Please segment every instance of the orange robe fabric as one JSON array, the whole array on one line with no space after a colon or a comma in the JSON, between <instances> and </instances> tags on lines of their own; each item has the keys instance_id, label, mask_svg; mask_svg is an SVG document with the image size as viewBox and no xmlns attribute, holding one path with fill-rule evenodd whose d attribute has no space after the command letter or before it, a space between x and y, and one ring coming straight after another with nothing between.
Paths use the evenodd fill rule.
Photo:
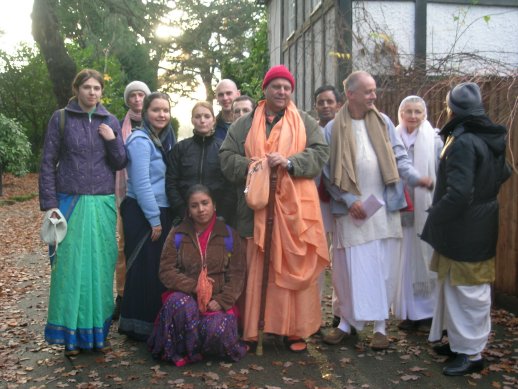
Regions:
<instances>
[{"instance_id":1,"label":"orange robe fabric","mask_svg":"<svg viewBox=\"0 0 518 389\"><path fill-rule=\"evenodd\" d=\"M274 210L274 215L265 316L265 333L305 338L318 331L321 324L321 309L318 282L317 278L321 272L329 263L327 247L316 186L312 178L291 177L285 169L279 168ZM245 143L245 153L248 158L263 158L267 153L278 152L287 157L304 150L306 146L306 133L303 122L294 104L290 102L283 117L272 129L268 138L266 138L265 106L263 100L257 107L251 127ZM254 212L254 235L247 245L248 273L244 319L244 340L257 340L263 265L267 207Z\"/></svg>"}]
</instances>

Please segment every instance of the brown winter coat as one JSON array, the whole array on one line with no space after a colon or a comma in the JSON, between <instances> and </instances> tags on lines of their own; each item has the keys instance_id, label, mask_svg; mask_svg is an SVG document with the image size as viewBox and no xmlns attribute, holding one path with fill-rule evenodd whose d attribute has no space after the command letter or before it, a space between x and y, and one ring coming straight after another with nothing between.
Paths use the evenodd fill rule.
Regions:
<instances>
[{"instance_id":1,"label":"brown winter coat","mask_svg":"<svg viewBox=\"0 0 518 389\"><path fill-rule=\"evenodd\" d=\"M238 235L236 231L232 230L233 240L232 254L227 252L224 238L228 235L228 231L223 221L217 220L208 243L206 252L208 276L214 280L212 298L218 302L224 310L230 309L236 302L243 290L246 274L246 256L244 240ZM195 297L197 281L201 270L201 257L196 238L194 227L191 220L187 219L171 231L165 242L161 257L159 273L160 280L168 289L183 292ZM175 236L177 232L183 234L179 250L179 256L176 249Z\"/></svg>"}]
</instances>

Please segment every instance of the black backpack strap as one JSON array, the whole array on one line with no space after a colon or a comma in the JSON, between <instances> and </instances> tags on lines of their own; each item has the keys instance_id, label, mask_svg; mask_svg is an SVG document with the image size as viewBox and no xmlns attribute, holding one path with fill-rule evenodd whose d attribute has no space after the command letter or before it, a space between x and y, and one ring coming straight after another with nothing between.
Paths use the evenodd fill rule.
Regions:
<instances>
[{"instance_id":1,"label":"black backpack strap","mask_svg":"<svg viewBox=\"0 0 518 389\"><path fill-rule=\"evenodd\" d=\"M64 108L59 110L60 114L59 119L59 126L61 140L63 138L65 126L66 116L65 110Z\"/></svg>"}]
</instances>

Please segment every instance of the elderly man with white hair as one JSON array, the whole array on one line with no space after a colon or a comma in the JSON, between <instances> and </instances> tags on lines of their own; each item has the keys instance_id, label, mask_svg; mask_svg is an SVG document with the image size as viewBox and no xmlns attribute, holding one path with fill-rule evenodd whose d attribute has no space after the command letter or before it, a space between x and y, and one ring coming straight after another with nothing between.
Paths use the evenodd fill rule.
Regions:
<instances>
[{"instance_id":1,"label":"elderly man with white hair","mask_svg":"<svg viewBox=\"0 0 518 389\"><path fill-rule=\"evenodd\" d=\"M330 147L330 160L324 170L325 182L332 197L331 210L334 216L333 247L333 266L332 271L333 287L338 299L335 314L341 317L338 327L330 330L322 339L329 344L338 344L356 329L361 330L368 321L374 321L374 332L370 347L375 350L382 350L389 347L386 327L390 306L395 298L396 278L394 270L399 256L402 233L400 210L406 206L401 177L405 178L410 186L430 187L432 183L430 177L421 177L412 164L400 139L396 134L394 126L388 117L377 110L374 104L376 97L376 82L368 72L358 71L353 73L343 82L347 101L337 114L325 127L325 134ZM368 203L375 198L380 208L368 218Z\"/></svg>"}]
</instances>

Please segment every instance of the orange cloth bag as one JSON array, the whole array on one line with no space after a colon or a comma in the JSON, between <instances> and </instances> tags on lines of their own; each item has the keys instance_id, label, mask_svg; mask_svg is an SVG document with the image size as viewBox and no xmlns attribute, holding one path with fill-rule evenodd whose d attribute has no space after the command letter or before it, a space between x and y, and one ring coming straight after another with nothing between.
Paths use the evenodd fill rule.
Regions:
<instances>
[{"instance_id":1,"label":"orange cloth bag","mask_svg":"<svg viewBox=\"0 0 518 389\"><path fill-rule=\"evenodd\" d=\"M266 207L268 203L269 195L270 168L266 158L262 158L251 163L248 171L246 185L244 192L247 205L254 210L260 210Z\"/></svg>"}]
</instances>

